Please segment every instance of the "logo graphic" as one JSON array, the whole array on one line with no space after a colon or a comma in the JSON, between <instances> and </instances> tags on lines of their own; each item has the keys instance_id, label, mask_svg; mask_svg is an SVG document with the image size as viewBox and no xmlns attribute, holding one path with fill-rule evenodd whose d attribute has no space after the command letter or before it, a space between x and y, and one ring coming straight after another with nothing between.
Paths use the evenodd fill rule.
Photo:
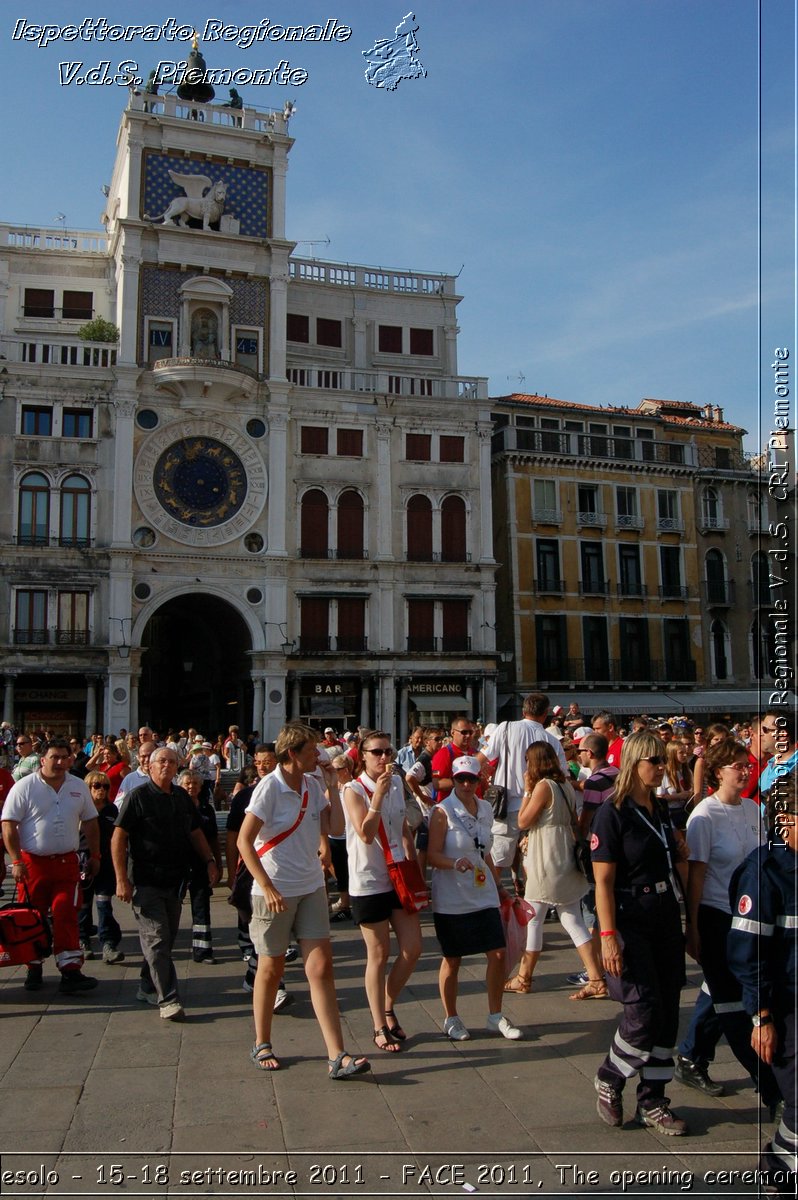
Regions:
<instances>
[{"instance_id":1,"label":"logo graphic","mask_svg":"<svg viewBox=\"0 0 798 1200\"><path fill-rule=\"evenodd\" d=\"M738 904L738 913L744 916L752 910L753 904L751 897L745 894L740 897Z\"/></svg>"},{"instance_id":2,"label":"logo graphic","mask_svg":"<svg viewBox=\"0 0 798 1200\"><path fill-rule=\"evenodd\" d=\"M362 51L368 62L365 72L366 82L375 87L395 90L401 81L426 77L427 72L417 56L419 48L416 36L419 27L414 13L409 12L395 29L395 36L390 39L381 38L376 40L371 49Z\"/></svg>"},{"instance_id":3,"label":"logo graphic","mask_svg":"<svg viewBox=\"0 0 798 1200\"><path fill-rule=\"evenodd\" d=\"M591 851L596 850L600 844L600 840L597 834L593 833L590 840L590 847Z\"/></svg>"}]
</instances>

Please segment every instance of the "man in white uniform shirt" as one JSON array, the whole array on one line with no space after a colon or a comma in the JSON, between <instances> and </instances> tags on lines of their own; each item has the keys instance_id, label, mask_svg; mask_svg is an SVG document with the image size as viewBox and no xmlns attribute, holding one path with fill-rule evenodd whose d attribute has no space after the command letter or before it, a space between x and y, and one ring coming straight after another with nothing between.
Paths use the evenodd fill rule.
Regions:
<instances>
[{"instance_id":1,"label":"man in white uniform shirt","mask_svg":"<svg viewBox=\"0 0 798 1200\"><path fill-rule=\"evenodd\" d=\"M493 775L493 782L505 786L508 792L507 818L503 821L494 821L492 832L493 841L491 853L494 863L499 870L512 867L519 839L518 815L525 789L526 751L535 742L546 741L554 748L563 771L568 776L567 762L559 739L545 730L543 723L549 710L549 698L541 693L530 693L523 702L522 720L503 722L497 726L488 743L477 756L482 763L498 762Z\"/></svg>"},{"instance_id":2,"label":"man in white uniform shirt","mask_svg":"<svg viewBox=\"0 0 798 1200\"><path fill-rule=\"evenodd\" d=\"M73 760L69 742L56 738L49 743L37 770L23 778L10 789L3 808L2 821L3 840L12 860L12 876L17 885L17 899L24 899L26 889L34 906L46 917L49 909L52 915L53 951L61 974L60 991L70 995L97 987L97 979L82 975L83 955L79 940L78 915L80 892L80 873L78 853L80 831L84 833L91 857L87 867L88 877L93 878L100 866L100 842L97 812L85 782L68 772ZM39 960L28 963L25 989L35 991L42 987L42 965Z\"/></svg>"}]
</instances>

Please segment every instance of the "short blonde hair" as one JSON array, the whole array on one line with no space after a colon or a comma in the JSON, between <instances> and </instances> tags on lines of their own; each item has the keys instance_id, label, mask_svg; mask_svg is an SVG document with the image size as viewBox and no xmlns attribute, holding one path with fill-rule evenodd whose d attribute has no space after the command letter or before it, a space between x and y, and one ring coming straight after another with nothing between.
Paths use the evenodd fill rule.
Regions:
<instances>
[{"instance_id":1,"label":"short blonde hair","mask_svg":"<svg viewBox=\"0 0 798 1200\"><path fill-rule=\"evenodd\" d=\"M318 739L317 731L311 727L301 722L290 722L281 728L275 742L275 754L279 764L288 763L291 751L298 753L310 742L317 743Z\"/></svg>"}]
</instances>

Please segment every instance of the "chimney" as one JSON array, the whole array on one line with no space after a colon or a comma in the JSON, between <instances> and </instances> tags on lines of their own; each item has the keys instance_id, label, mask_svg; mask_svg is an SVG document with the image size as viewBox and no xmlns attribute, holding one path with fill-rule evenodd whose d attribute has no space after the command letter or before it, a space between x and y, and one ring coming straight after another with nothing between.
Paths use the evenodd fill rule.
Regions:
<instances>
[{"instance_id":1,"label":"chimney","mask_svg":"<svg viewBox=\"0 0 798 1200\"><path fill-rule=\"evenodd\" d=\"M712 411L712 419L717 423L723 422L723 410L718 406L713 406Z\"/></svg>"}]
</instances>

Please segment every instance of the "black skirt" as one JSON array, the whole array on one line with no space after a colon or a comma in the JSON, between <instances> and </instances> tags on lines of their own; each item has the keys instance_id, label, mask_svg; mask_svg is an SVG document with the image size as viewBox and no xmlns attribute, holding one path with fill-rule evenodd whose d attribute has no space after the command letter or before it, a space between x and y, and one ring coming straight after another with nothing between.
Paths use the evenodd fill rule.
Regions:
<instances>
[{"instance_id":1,"label":"black skirt","mask_svg":"<svg viewBox=\"0 0 798 1200\"><path fill-rule=\"evenodd\" d=\"M457 958L504 948L506 943L499 909L493 907L461 914L443 914L435 913L433 918L436 933L444 958Z\"/></svg>"}]
</instances>

